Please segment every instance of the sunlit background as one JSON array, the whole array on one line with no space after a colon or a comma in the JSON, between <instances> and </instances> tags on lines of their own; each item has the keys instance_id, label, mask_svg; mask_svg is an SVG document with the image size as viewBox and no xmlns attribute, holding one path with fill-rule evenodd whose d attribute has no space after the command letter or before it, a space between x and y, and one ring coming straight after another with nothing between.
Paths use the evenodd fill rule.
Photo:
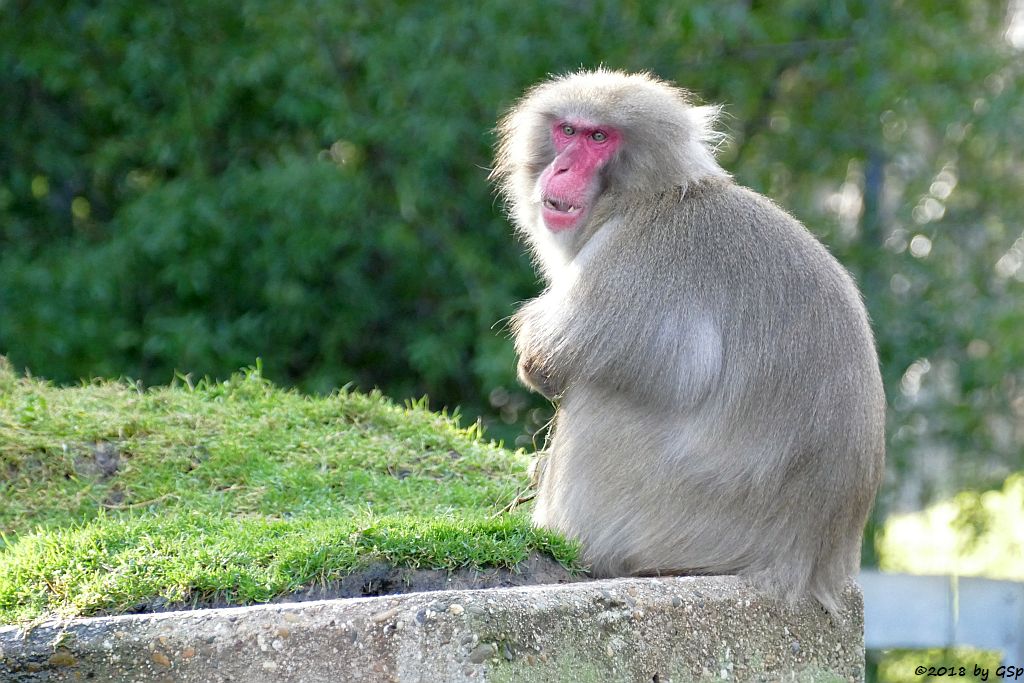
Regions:
<instances>
[{"instance_id":1,"label":"sunlit background","mask_svg":"<svg viewBox=\"0 0 1024 683\"><path fill-rule=\"evenodd\" d=\"M165 385L176 372L220 378L261 358L265 374L280 384L323 394L346 384L381 389L398 400L428 394L432 407L455 407L509 445L534 447L552 410L515 383L513 354L502 321L539 287L522 246L515 241L487 179L495 120L526 87L550 74L596 65L653 72L725 107L728 141L718 158L739 181L769 195L806 223L852 271L861 285L876 331L890 409L888 473L865 543L865 565L892 572L968 577L1024 581L1024 2L1020 0L891 0L644 2L298 3L267 0L191 3L40 3L0 0L0 352L19 368L65 384L100 375ZM869 676L892 681L921 681L912 664L981 661L977 652L948 650L871 652ZM1006 649L983 655L996 662L1024 656L1024 623ZM1021 624L1024 607L1009 600L993 618ZM971 643L953 635L932 647Z\"/></svg>"}]
</instances>

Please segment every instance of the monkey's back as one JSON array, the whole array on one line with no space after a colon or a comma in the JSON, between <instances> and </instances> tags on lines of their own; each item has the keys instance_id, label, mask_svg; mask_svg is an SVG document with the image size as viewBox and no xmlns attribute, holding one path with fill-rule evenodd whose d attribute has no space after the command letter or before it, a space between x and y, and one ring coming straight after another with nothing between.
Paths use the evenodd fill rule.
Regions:
<instances>
[{"instance_id":1,"label":"monkey's back","mask_svg":"<svg viewBox=\"0 0 1024 683\"><path fill-rule=\"evenodd\" d=\"M581 539L597 574L741 573L779 594L795 596L809 591L831 608L844 580L856 570L862 528L881 475L884 446L884 399L874 344L862 302L849 274L801 224L763 197L722 178L694 182L686 192L616 198L626 210L603 230L615 230L592 243L601 252L580 256L603 265L600 273L583 267L572 295L598 310L591 324L601 335L580 343L576 363L588 369L566 390L558 410L549 466L541 485L535 519Z\"/></svg>"}]
</instances>

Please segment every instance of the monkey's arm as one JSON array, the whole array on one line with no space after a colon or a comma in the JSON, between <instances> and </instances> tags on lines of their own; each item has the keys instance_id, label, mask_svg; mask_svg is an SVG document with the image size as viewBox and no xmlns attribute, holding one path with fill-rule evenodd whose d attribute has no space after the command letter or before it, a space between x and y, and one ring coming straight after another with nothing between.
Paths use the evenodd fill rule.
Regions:
<instances>
[{"instance_id":1,"label":"monkey's arm","mask_svg":"<svg viewBox=\"0 0 1024 683\"><path fill-rule=\"evenodd\" d=\"M683 408L701 403L718 381L722 366L723 345L720 332L710 316L680 301L659 302L665 307L660 314L652 315L652 303L639 304L635 301L622 301L615 293L602 288L584 288L568 292L547 292L523 306L513 319L520 382L549 398L558 398L573 382L584 381L635 395L639 400L666 401Z\"/></svg>"},{"instance_id":2,"label":"monkey's arm","mask_svg":"<svg viewBox=\"0 0 1024 683\"><path fill-rule=\"evenodd\" d=\"M723 348L721 334L709 317L693 311L669 311L660 316L647 315L647 320L630 318L606 329L611 336L602 344L589 344L579 348L583 370L582 377L588 381L621 392L632 394L639 400L683 408L693 407L703 402L719 382L723 364Z\"/></svg>"}]
</instances>

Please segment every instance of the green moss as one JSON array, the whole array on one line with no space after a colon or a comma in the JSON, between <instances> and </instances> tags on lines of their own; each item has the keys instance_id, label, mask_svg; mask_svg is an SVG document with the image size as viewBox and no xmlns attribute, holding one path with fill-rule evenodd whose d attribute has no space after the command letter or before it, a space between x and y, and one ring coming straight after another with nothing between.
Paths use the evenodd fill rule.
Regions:
<instances>
[{"instance_id":1,"label":"green moss","mask_svg":"<svg viewBox=\"0 0 1024 683\"><path fill-rule=\"evenodd\" d=\"M328 397L312 397L274 387L254 368L222 383L180 381L171 386L142 390L127 382L100 381L64 389L36 379L18 377L0 361L0 622L125 611L155 600L189 603L218 599L234 604L264 601L313 584L335 580L375 562L413 568L510 567L538 550L573 568L577 549L559 537L531 528L525 514L494 515L525 486L527 456L481 440L478 427L461 428L453 417L430 412L418 403L399 408L381 395L343 391Z\"/></svg>"}]
</instances>

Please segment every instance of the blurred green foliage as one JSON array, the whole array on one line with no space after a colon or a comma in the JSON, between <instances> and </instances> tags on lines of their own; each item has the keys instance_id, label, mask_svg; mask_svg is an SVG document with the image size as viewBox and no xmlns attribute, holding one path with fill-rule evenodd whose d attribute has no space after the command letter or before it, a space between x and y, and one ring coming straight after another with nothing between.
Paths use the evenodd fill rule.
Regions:
<instances>
[{"instance_id":1,"label":"blurred green foliage","mask_svg":"<svg viewBox=\"0 0 1024 683\"><path fill-rule=\"evenodd\" d=\"M513 355L499 323L539 286L486 181L494 121L526 87L548 74L588 66L647 69L725 105L731 140L719 157L740 181L775 198L808 224L857 275L874 319L890 401L891 473L885 504L913 504L966 486L991 487L1024 465L1024 234L1022 53L1005 38L1010 16L1005 0L692 1L411 3L301 3L261 0L155 3L1 0L0 13L0 353L41 375L68 383L87 376L129 376L151 383L167 382L174 370L221 377L261 356L269 378L315 392L350 383L401 397L429 393L433 405L461 405L466 416L482 416L498 436L529 435L551 411L514 384Z\"/></svg>"}]
</instances>

